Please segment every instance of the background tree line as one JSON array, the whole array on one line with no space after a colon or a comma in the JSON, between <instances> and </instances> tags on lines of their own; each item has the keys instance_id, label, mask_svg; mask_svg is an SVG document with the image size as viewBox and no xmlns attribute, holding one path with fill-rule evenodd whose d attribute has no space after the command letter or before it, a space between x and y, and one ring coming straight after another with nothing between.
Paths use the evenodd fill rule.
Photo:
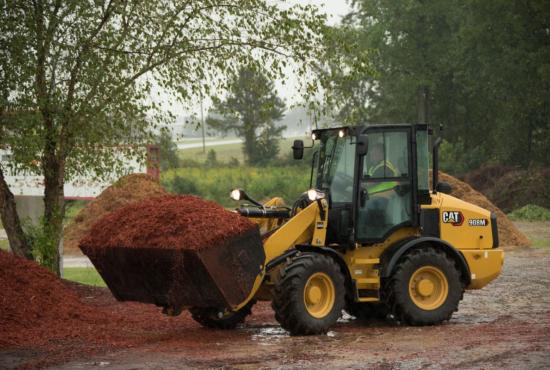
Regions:
<instances>
[{"instance_id":1,"label":"background tree line","mask_svg":"<svg viewBox=\"0 0 550 370\"><path fill-rule=\"evenodd\" d=\"M331 54L323 68L333 108L341 121L353 124L363 122L414 122L421 121L444 126L443 137L447 140L442 150L449 170L458 173L477 168L484 164L520 165L550 164L550 89L550 2L542 0L505 0L489 1L479 0L403 1L353 0L353 11L346 16L342 24L329 30L326 40ZM329 61L337 59L347 65L344 69Z\"/></svg>"}]
</instances>

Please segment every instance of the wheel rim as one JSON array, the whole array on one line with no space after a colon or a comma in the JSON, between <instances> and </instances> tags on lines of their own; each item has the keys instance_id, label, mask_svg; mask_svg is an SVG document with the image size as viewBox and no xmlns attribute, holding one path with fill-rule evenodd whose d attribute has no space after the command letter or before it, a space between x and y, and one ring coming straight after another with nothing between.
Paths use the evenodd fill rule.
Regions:
<instances>
[{"instance_id":1,"label":"wheel rim","mask_svg":"<svg viewBox=\"0 0 550 370\"><path fill-rule=\"evenodd\" d=\"M307 312L312 316L316 318L322 318L328 315L331 311L334 305L335 299L335 289L331 278L326 273L318 272L310 276L305 285L304 290L304 302Z\"/></svg>"},{"instance_id":2,"label":"wheel rim","mask_svg":"<svg viewBox=\"0 0 550 370\"><path fill-rule=\"evenodd\" d=\"M434 310L440 307L444 303L447 298L449 288L447 279L444 273L439 269L433 266L423 266L414 272L409 281L409 294L414 304L420 308L426 310Z\"/></svg>"}]
</instances>

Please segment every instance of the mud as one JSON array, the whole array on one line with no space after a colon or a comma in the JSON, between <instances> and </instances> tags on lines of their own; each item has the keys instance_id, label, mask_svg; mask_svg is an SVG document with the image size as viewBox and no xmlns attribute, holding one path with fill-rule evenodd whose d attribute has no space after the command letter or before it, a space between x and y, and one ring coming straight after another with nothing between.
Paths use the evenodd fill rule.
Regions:
<instances>
[{"instance_id":1,"label":"mud","mask_svg":"<svg viewBox=\"0 0 550 370\"><path fill-rule=\"evenodd\" d=\"M491 285L479 291L467 291L458 311L450 322L443 325L428 327L399 326L381 321L360 322L348 316L343 318L327 335L310 337L291 337L277 325L268 303L260 303L254 307L253 314L242 327L232 331L217 331L202 328L191 320L186 312L176 322L148 330L137 326L132 334L138 340L127 348L102 348L91 355L86 351L79 352L79 343L71 342L70 351L75 351L71 357L68 352L64 363L58 363L53 367L63 369L135 369L159 369L201 367L256 368L260 367L297 368L371 368L378 369L457 368L461 369L546 368L550 366L550 278L550 250L520 249L507 252L503 275ZM105 289L78 287L77 292L91 304L133 316L132 310L143 310L142 306L116 302ZM52 355L32 349L0 350L0 369L36 363Z\"/></svg>"}]
</instances>

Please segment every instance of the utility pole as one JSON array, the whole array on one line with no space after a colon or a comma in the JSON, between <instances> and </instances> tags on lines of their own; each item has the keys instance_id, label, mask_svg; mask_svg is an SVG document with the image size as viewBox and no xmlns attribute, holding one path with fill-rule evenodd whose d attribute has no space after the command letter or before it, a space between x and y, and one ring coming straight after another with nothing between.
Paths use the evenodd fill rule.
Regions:
<instances>
[{"instance_id":1,"label":"utility pole","mask_svg":"<svg viewBox=\"0 0 550 370\"><path fill-rule=\"evenodd\" d=\"M207 152L206 151L205 146L205 125L203 111L203 102L202 93L201 96L200 104L201 108L201 117L202 135L203 153Z\"/></svg>"}]
</instances>

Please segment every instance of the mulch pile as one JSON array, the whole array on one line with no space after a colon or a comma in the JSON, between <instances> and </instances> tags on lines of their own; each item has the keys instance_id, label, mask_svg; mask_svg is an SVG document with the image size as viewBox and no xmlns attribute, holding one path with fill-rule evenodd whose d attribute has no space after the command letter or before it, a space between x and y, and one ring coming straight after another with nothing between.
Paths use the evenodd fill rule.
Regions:
<instances>
[{"instance_id":1,"label":"mulch pile","mask_svg":"<svg viewBox=\"0 0 550 370\"><path fill-rule=\"evenodd\" d=\"M452 187L452 191L451 195L458 198L481 207L495 213L497 216L500 246L505 248L530 246L532 244L529 240L512 222L506 215L506 214L492 203L489 199L479 192L475 190L468 184L454 177L440 171L438 180L449 183Z\"/></svg>"},{"instance_id":2,"label":"mulch pile","mask_svg":"<svg viewBox=\"0 0 550 370\"><path fill-rule=\"evenodd\" d=\"M145 174L132 174L123 177L113 184L105 189L98 197L91 201L79 212L71 223L67 225L64 231L64 245L65 253L70 254L80 254L80 250L78 247L80 240L88 234L92 226L105 215L111 212L134 202L168 194L164 188L153 178Z\"/></svg>"},{"instance_id":3,"label":"mulch pile","mask_svg":"<svg viewBox=\"0 0 550 370\"><path fill-rule=\"evenodd\" d=\"M505 213L509 213L514 210L530 204L537 205L546 208L550 208L550 167L534 167L486 166L467 173L464 177L464 181L471 185L475 189L481 192Z\"/></svg>"},{"instance_id":4,"label":"mulch pile","mask_svg":"<svg viewBox=\"0 0 550 370\"><path fill-rule=\"evenodd\" d=\"M12 351L32 354L23 367L43 367L78 359L82 360L96 353L127 348L158 345L161 350L167 341L175 341L180 346L203 350L209 343L226 340L229 333L202 329L186 312L176 318L163 315L157 306L135 303L124 303L115 301L108 289L86 286L62 280L34 262L25 260L10 253L0 251L0 351ZM267 305L261 309L262 317L258 320L268 320L273 314Z\"/></svg>"},{"instance_id":5,"label":"mulch pile","mask_svg":"<svg viewBox=\"0 0 550 370\"><path fill-rule=\"evenodd\" d=\"M219 204L190 195L166 196L153 198L142 202L137 202L121 208L107 215L94 224L89 233L80 243L80 247L87 250L98 248L161 248L199 250L218 244L256 228L256 224L234 212L227 211Z\"/></svg>"},{"instance_id":6,"label":"mulch pile","mask_svg":"<svg viewBox=\"0 0 550 370\"><path fill-rule=\"evenodd\" d=\"M0 303L0 347L5 347L27 345L43 344L45 339L43 334L48 333L47 337L71 336L74 329L71 324L78 321L79 326L86 322L101 322L106 320L92 309L83 305L75 293L67 288L55 275L35 263L12 255L0 250L0 289L2 293Z\"/></svg>"}]
</instances>

